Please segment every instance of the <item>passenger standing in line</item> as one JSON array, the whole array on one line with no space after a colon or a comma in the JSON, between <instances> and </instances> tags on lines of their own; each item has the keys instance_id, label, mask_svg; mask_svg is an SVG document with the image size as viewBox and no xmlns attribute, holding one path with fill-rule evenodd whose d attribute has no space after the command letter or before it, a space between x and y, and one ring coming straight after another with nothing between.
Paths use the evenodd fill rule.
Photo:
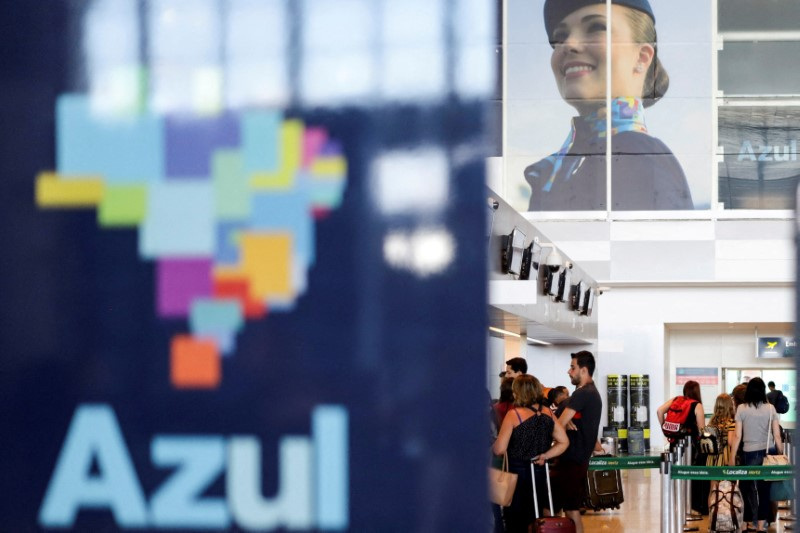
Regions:
<instances>
[{"instance_id":1,"label":"passenger standing in line","mask_svg":"<svg viewBox=\"0 0 800 533\"><path fill-rule=\"evenodd\" d=\"M502 425L503 420L508 412L513 406L514 399L512 389L514 378L507 377L502 379L500 386L500 393L498 401L493 406L498 428Z\"/></svg>"},{"instance_id":2,"label":"passenger standing in line","mask_svg":"<svg viewBox=\"0 0 800 533\"><path fill-rule=\"evenodd\" d=\"M519 475L511 504L503 510L507 533L527 533L535 518L534 510L531 471L531 460L537 457L537 465L544 465L545 461L562 454L569 444L564 428L558 423L550 410L542 405L542 386L534 376L523 375L514 379L512 387L514 399L514 406L508 413L502 423L498 437L493 446L492 450L495 455L508 454L509 470ZM546 482L543 468L536 471L536 483L541 517L545 506Z\"/></svg>"},{"instance_id":3,"label":"passenger standing in line","mask_svg":"<svg viewBox=\"0 0 800 533\"><path fill-rule=\"evenodd\" d=\"M717 438L717 454L707 454L706 466L726 466L729 464L731 455L735 457L735 452L731 447L735 430L735 410L733 401L730 395L722 393L717 396L714 407L714 412L707 427L712 427L716 430ZM711 481L709 488L712 492L716 487L719 481Z\"/></svg>"},{"instance_id":4,"label":"passenger standing in line","mask_svg":"<svg viewBox=\"0 0 800 533\"><path fill-rule=\"evenodd\" d=\"M722 393L717 396L714 408L714 412L709 422L708 426L715 428L718 436L718 449L719 453L715 455L709 455L706 462L706 466L727 466L730 462L731 455L735 455L731 449L735 427L735 410L733 401L730 395Z\"/></svg>"},{"instance_id":5,"label":"passenger standing in line","mask_svg":"<svg viewBox=\"0 0 800 533\"><path fill-rule=\"evenodd\" d=\"M769 432L773 435L777 453L782 454L783 448L778 417L773 406L767 402L765 384L761 378L756 377L751 379L747 384L744 403L737 408L735 418L735 429L732 446L735 450L741 440L743 444L743 461L744 466L761 465L768 452L769 440ZM766 532L766 523L770 515L770 483L764 480L750 481L742 480L741 485L744 499L749 503L750 514L746 505L744 520L756 524L755 529L751 525L748 529ZM735 457L729 460L729 466L735 466Z\"/></svg>"},{"instance_id":6,"label":"passenger standing in line","mask_svg":"<svg viewBox=\"0 0 800 533\"><path fill-rule=\"evenodd\" d=\"M744 398L747 386L747 383L742 383L735 386L731 393L732 400L733 398L735 408L744 403Z\"/></svg>"},{"instance_id":7,"label":"passenger standing in line","mask_svg":"<svg viewBox=\"0 0 800 533\"><path fill-rule=\"evenodd\" d=\"M705 465L707 456L699 451L699 432L705 425L705 416L701 396L700 385L697 381L689 380L683 386L683 396L695 402L692 412L687 418L683 428L692 441L692 455L690 459L692 466ZM708 514L708 496L710 488L709 482L705 480L692 480L692 497L691 508L703 514ZM657 415L659 422L659 427L663 425L666 414L672 404L678 397L669 400L657 408Z\"/></svg>"},{"instance_id":8,"label":"passenger standing in line","mask_svg":"<svg viewBox=\"0 0 800 533\"><path fill-rule=\"evenodd\" d=\"M682 396L695 402L692 412L694 416L690 415L687 419L684 425L684 429L687 434L692 437L693 445L697 444L700 429L705 426L705 419L699 383L693 380L689 380L684 384ZM663 404L657 408L657 415L660 427L663 425L666 414L672 404L678 397L675 397L668 400Z\"/></svg>"},{"instance_id":9,"label":"passenger standing in line","mask_svg":"<svg viewBox=\"0 0 800 533\"><path fill-rule=\"evenodd\" d=\"M781 391L776 389L776 385L774 381L769 381L767 384L769 391L766 395L768 402L774 406L778 397L782 395Z\"/></svg>"},{"instance_id":10,"label":"passenger standing in line","mask_svg":"<svg viewBox=\"0 0 800 533\"><path fill-rule=\"evenodd\" d=\"M505 377L515 378L516 377L527 373L528 367L527 362L524 358L520 357L516 357L506 361L506 368Z\"/></svg>"},{"instance_id":11,"label":"passenger standing in line","mask_svg":"<svg viewBox=\"0 0 800 533\"><path fill-rule=\"evenodd\" d=\"M566 386L558 386L551 389L549 396L551 396L551 409L557 417L559 417L568 403L569 397L569 392Z\"/></svg>"},{"instance_id":12,"label":"passenger standing in line","mask_svg":"<svg viewBox=\"0 0 800 533\"><path fill-rule=\"evenodd\" d=\"M745 403L744 400L747 384L745 383L741 383L732 388L731 396L734 403L734 415L739 406ZM736 464L740 465L744 464L743 452L742 448L743 444L740 440L738 447L732 450ZM751 516L750 505L747 499L743 497L744 509L744 516Z\"/></svg>"},{"instance_id":13,"label":"passenger standing in line","mask_svg":"<svg viewBox=\"0 0 800 533\"><path fill-rule=\"evenodd\" d=\"M595 368L595 360L593 354L587 351L581 351L573 354L568 372L572 384L578 386L559 418L559 422L566 430L570 446L553 467L553 478L557 499L556 508L565 510L566 514L575 524L577 533L583 532L580 510L584 505L586 497L587 477L589 460L598 442L598 432L602 410L602 399L592 379Z\"/></svg>"}]
</instances>

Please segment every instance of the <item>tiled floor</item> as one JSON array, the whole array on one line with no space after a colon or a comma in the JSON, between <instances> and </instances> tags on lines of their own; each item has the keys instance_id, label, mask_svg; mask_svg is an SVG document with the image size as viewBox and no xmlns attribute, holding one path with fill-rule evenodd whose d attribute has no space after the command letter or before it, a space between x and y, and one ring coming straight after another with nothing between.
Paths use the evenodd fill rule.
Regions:
<instances>
[{"instance_id":1,"label":"tiled floor","mask_svg":"<svg viewBox=\"0 0 800 533\"><path fill-rule=\"evenodd\" d=\"M587 512L583 517L584 529L586 533L615 533L619 532L632 533L661 533L661 500L660 475L657 470L622 470L624 497L624 502L619 510L610 510L598 512ZM780 517L788 514L787 509L779 512L779 521L770 527L768 531L778 533L793 531L800 531L800 523L794 526L795 522L782 521ZM702 521L689 522L690 527L697 527L700 532L707 532L709 528L708 516L704 516ZM793 525L795 530L789 530Z\"/></svg>"}]
</instances>

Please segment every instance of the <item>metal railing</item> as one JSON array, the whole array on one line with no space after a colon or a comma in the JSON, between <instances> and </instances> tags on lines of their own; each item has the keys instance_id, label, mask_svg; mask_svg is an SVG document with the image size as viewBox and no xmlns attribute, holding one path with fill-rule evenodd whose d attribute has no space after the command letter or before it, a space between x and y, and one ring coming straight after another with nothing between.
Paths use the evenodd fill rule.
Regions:
<instances>
[{"instance_id":1,"label":"metal railing","mask_svg":"<svg viewBox=\"0 0 800 533\"><path fill-rule=\"evenodd\" d=\"M686 438L676 444L671 451L662 453L658 456L598 457L591 458L589 466L589 470L634 469L659 469L661 476L661 533L678 533L682 531L698 531L697 527L689 527L686 523L702 519L699 515L692 513L691 504L691 480L765 480L774 481L791 479L795 495L797 482L794 478L795 450L790 442L785 443L784 451L792 464L785 466L737 466L733 467L721 466L691 466L691 446L690 439ZM780 517L782 521L795 521L796 498L790 501L789 514ZM794 530L792 523L784 523L784 530Z\"/></svg>"}]
</instances>

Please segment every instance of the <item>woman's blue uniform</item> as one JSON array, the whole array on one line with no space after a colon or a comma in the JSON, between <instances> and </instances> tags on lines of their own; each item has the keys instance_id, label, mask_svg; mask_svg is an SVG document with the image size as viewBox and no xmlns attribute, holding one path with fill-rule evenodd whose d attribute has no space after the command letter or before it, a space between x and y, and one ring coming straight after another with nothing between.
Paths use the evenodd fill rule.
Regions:
<instances>
[{"instance_id":1,"label":"woman's blue uniform","mask_svg":"<svg viewBox=\"0 0 800 533\"><path fill-rule=\"evenodd\" d=\"M639 101L634 99L618 99L612 103L613 116L612 126L614 133L611 138L612 210L685 210L694 208L686 177L676 158L664 143L646 133ZM606 185L606 138L604 133L605 121L602 117L579 118L573 120L571 133L560 152L527 167L523 173L531 188L529 211L607 210Z\"/></svg>"}]
</instances>

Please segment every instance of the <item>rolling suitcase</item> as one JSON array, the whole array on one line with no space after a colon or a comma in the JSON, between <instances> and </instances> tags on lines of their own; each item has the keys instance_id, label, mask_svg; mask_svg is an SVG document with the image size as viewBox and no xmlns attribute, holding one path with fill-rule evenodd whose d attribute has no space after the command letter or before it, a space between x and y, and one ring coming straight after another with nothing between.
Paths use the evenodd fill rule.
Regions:
<instances>
[{"instance_id":1,"label":"rolling suitcase","mask_svg":"<svg viewBox=\"0 0 800 533\"><path fill-rule=\"evenodd\" d=\"M576 533L575 523L569 517L539 517L538 508L538 500L536 488L535 474L534 470L535 464L533 460L531 462L531 472L535 513L536 518L533 529L533 533ZM551 511L553 510L552 490L551 489L548 464L545 461L545 474L548 492L549 504Z\"/></svg>"},{"instance_id":2,"label":"rolling suitcase","mask_svg":"<svg viewBox=\"0 0 800 533\"><path fill-rule=\"evenodd\" d=\"M586 508L594 510L600 510L612 508L618 509L624 501L620 470L589 470L587 477L587 493Z\"/></svg>"}]
</instances>

